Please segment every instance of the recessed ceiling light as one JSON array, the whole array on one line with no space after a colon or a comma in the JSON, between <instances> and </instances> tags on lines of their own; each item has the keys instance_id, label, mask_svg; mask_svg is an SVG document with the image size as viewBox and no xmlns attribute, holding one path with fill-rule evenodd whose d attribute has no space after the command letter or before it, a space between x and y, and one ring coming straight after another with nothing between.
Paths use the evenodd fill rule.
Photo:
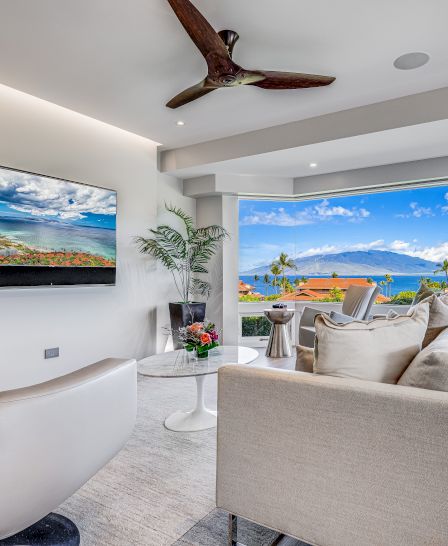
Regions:
<instances>
[{"instance_id":1,"label":"recessed ceiling light","mask_svg":"<svg viewBox=\"0 0 448 546\"><path fill-rule=\"evenodd\" d=\"M180 120L176 122L176 125L179 127L181 127L185 125L185 122Z\"/></svg>"},{"instance_id":2,"label":"recessed ceiling light","mask_svg":"<svg viewBox=\"0 0 448 546\"><path fill-rule=\"evenodd\" d=\"M309 167L311 168L315 168L319 165L317 163L313 162L309 164Z\"/></svg>"},{"instance_id":3,"label":"recessed ceiling light","mask_svg":"<svg viewBox=\"0 0 448 546\"><path fill-rule=\"evenodd\" d=\"M424 65L429 61L430 57L429 55L423 52L412 52L399 56L393 63L396 69L403 70L410 70L418 68Z\"/></svg>"}]
</instances>

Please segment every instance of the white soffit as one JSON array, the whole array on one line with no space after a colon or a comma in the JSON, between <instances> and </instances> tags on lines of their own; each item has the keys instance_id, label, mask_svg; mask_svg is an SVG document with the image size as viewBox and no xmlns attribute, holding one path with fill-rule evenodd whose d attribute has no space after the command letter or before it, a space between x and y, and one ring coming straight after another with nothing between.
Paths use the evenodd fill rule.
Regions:
<instances>
[{"instance_id":1,"label":"white soffit","mask_svg":"<svg viewBox=\"0 0 448 546\"><path fill-rule=\"evenodd\" d=\"M212 164L201 165L177 171L176 175L188 179L212 173L284 177L293 178L315 176L321 174L368 167L420 160L430 158L448 156L448 119L434 122L336 140L323 142L316 144L230 160ZM310 168L310 162L318 163L316 168Z\"/></svg>"}]
</instances>

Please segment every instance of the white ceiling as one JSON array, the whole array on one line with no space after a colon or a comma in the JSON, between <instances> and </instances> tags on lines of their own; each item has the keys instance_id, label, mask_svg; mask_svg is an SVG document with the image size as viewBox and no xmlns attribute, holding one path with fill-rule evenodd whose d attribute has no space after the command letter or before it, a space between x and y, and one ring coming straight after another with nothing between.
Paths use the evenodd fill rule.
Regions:
<instances>
[{"instance_id":1,"label":"white ceiling","mask_svg":"<svg viewBox=\"0 0 448 546\"><path fill-rule=\"evenodd\" d=\"M338 79L331 87L296 91L267 91L249 87L219 90L174 112L163 106L172 96L201 79L205 71L205 63L175 17L166 0L3 0L0 4L0 83L10 86L160 142L169 148L217 138L441 87L448 85L448 34L446 30L448 7L446 0L313 0L192 0L218 30L228 28L239 31L241 38L234 51L235 61L249 68L277 69L335 75ZM431 63L414 71L398 71L391 64L396 57L408 51L425 51L431 55ZM180 118L187 124L180 129L174 124Z\"/></svg>"},{"instance_id":2,"label":"white ceiling","mask_svg":"<svg viewBox=\"0 0 448 546\"><path fill-rule=\"evenodd\" d=\"M233 174L284 177L292 178L315 175L387 164L398 163L436 157L448 156L448 119L439 121L330 141L289 149L197 166L176 171L175 175L187 179L212 173L221 174ZM309 163L317 163L317 168L311 168Z\"/></svg>"}]
</instances>

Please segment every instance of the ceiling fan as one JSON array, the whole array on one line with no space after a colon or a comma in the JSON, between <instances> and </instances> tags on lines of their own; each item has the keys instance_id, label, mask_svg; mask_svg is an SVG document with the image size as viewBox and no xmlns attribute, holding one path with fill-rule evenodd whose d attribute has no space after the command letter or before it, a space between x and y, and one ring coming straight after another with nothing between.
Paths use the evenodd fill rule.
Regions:
<instances>
[{"instance_id":1,"label":"ceiling fan","mask_svg":"<svg viewBox=\"0 0 448 546\"><path fill-rule=\"evenodd\" d=\"M168 1L179 20L207 62L208 68L208 74L203 81L182 92L168 102L166 106L173 109L177 108L197 99L217 89L224 87L235 87L239 85L253 85L265 89L293 89L324 86L331 84L335 79L334 77L287 72L252 70L247 70L236 64L232 59L233 48L240 36L233 30L225 30L217 33L208 22L189 0L168 0Z\"/></svg>"}]
</instances>

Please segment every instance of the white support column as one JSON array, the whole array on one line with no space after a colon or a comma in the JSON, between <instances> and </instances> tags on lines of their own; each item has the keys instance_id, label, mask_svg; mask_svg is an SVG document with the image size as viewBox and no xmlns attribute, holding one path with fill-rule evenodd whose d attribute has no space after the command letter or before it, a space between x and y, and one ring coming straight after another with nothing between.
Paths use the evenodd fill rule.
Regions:
<instances>
[{"instance_id":1,"label":"white support column","mask_svg":"<svg viewBox=\"0 0 448 546\"><path fill-rule=\"evenodd\" d=\"M230 239L226 240L223 245L223 320L224 340L227 345L237 345L239 336L238 299L239 261L239 203L237 195L222 195L223 225L230 235Z\"/></svg>"},{"instance_id":2,"label":"white support column","mask_svg":"<svg viewBox=\"0 0 448 546\"><path fill-rule=\"evenodd\" d=\"M224 227L230 234L230 239L226 240L221 249L209 264L209 280L212 285L212 293L207 303L207 318L215 322L218 329L222 330L222 341L228 345L238 345L238 254L239 250L238 239L238 197L234 195L220 195L216 196L197 198L197 227L203 227L213 224L218 224Z\"/></svg>"}]
</instances>

